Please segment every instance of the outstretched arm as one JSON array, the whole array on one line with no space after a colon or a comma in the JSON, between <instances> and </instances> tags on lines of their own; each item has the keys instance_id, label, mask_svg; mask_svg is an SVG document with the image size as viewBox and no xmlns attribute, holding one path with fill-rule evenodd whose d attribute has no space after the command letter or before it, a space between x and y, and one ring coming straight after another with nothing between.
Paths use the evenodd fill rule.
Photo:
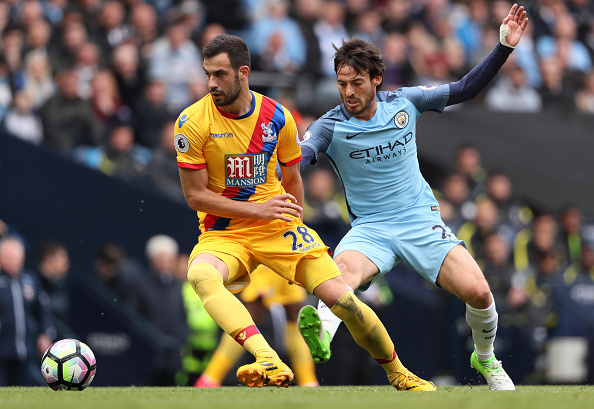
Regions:
<instances>
[{"instance_id":1,"label":"outstretched arm","mask_svg":"<svg viewBox=\"0 0 594 409\"><path fill-rule=\"evenodd\" d=\"M459 81L450 83L450 95L447 106L464 102L473 98L488 85L488 84L496 75L520 40L528 22L525 11L523 6L518 7L515 3L511 8L509 13L504 19L500 28L500 42L490 54Z\"/></svg>"}]
</instances>

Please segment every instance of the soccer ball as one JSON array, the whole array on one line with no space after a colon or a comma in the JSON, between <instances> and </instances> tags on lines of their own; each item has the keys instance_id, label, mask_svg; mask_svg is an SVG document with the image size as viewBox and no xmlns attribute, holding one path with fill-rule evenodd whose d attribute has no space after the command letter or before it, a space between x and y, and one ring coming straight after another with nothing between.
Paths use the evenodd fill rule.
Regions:
<instances>
[{"instance_id":1,"label":"soccer ball","mask_svg":"<svg viewBox=\"0 0 594 409\"><path fill-rule=\"evenodd\" d=\"M49 387L54 390L84 390L92 381L96 372L96 360L92 351L86 344L75 339L63 339L52 344L45 352L41 360L41 372Z\"/></svg>"}]
</instances>

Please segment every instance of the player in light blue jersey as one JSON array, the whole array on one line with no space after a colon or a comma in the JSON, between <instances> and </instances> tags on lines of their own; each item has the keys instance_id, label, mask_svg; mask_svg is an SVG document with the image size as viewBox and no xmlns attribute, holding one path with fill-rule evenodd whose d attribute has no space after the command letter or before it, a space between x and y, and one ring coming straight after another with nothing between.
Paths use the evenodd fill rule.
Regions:
<instances>
[{"instance_id":1,"label":"player in light blue jersey","mask_svg":"<svg viewBox=\"0 0 594 409\"><path fill-rule=\"evenodd\" d=\"M466 319L472 331L475 349L471 356L471 365L484 376L491 390L515 390L515 386L494 355L493 344L497 328L498 318L492 294L483 274L465 246L441 220L438 203L420 171L417 153L415 125L421 114L426 111L442 112L446 106L457 104L473 98L492 80L520 40L528 21L524 8L514 4L500 27L500 42L488 56L459 81L435 87L402 88L396 91L377 91L382 83L385 68L379 47L359 39L344 42L336 51L334 62L342 103L308 127L302 143L302 164L315 163L320 152L327 155L344 186L352 227L336 248L335 257L347 285L355 289L370 284L378 274L386 273L401 261L405 261L429 281L457 296L466 303ZM317 309L307 305L300 313L300 330L317 362L324 362L331 356L329 343L340 322L321 301Z\"/></svg>"}]
</instances>

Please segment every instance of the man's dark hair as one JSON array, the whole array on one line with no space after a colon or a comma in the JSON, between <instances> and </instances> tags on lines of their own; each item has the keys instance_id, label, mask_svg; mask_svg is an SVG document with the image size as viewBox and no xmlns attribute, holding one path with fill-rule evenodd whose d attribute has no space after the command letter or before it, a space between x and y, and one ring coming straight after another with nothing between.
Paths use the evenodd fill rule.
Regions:
<instances>
[{"instance_id":1,"label":"man's dark hair","mask_svg":"<svg viewBox=\"0 0 594 409\"><path fill-rule=\"evenodd\" d=\"M236 36L227 34L220 34L210 40L204 48L202 53L204 58L211 58L225 52L228 55L232 68L237 71L242 66L247 66L251 69L251 58L249 50L245 42L240 38Z\"/></svg>"},{"instance_id":2,"label":"man's dark hair","mask_svg":"<svg viewBox=\"0 0 594 409\"><path fill-rule=\"evenodd\" d=\"M345 65L352 67L358 74L368 73L371 79L384 75L385 67L381 51L377 46L370 42L365 41L361 39L356 38L349 41L343 42L340 48L333 44L335 50L334 63L334 67L336 74ZM378 88L382 85L380 84Z\"/></svg>"},{"instance_id":3,"label":"man's dark hair","mask_svg":"<svg viewBox=\"0 0 594 409\"><path fill-rule=\"evenodd\" d=\"M67 251L65 246L62 242L55 240L49 240L42 243L38 248L36 254L36 260L38 264L45 260L46 258L55 254L59 251L63 250Z\"/></svg>"}]
</instances>

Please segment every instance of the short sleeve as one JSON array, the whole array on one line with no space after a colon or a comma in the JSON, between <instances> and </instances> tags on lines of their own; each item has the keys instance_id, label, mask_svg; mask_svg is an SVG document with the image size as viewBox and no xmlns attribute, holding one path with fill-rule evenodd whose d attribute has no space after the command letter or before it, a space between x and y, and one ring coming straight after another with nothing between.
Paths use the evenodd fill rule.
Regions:
<instances>
[{"instance_id":1,"label":"short sleeve","mask_svg":"<svg viewBox=\"0 0 594 409\"><path fill-rule=\"evenodd\" d=\"M278 160L282 166L290 166L300 162L302 158L301 155L301 150L298 141L298 133L295 121L290 111L283 107L285 119L285 124L279 134L279 141L277 150Z\"/></svg>"},{"instance_id":2,"label":"short sleeve","mask_svg":"<svg viewBox=\"0 0 594 409\"><path fill-rule=\"evenodd\" d=\"M174 126L174 138L175 148L177 152L177 162L179 167L193 169L201 169L206 167L206 161L204 157L203 148L205 139L201 133L199 124L196 118L187 110L181 113Z\"/></svg>"}]
</instances>

